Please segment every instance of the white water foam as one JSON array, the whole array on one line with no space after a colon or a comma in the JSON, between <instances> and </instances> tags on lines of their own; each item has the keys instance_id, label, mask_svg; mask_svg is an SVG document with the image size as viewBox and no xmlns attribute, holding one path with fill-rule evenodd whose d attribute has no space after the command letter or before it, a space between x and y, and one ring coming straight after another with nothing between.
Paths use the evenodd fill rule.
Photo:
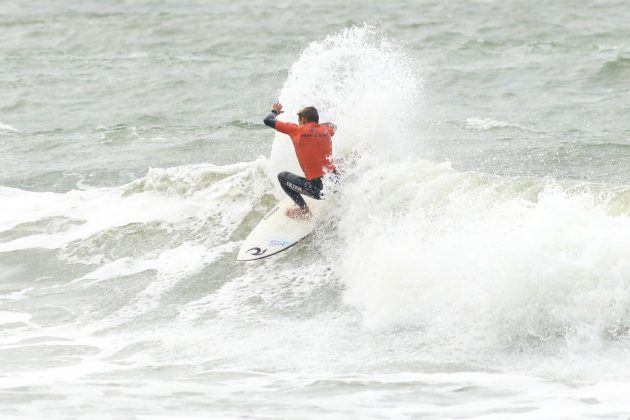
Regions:
<instances>
[{"instance_id":1,"label":"white water foam","mask_svg":"<svg viewBox=\"0 0 630 420\"><path fill-rule=\"evenodd\" d=\"M230 226L241 221L251 208L251 201L244 196L246 190L254 195L257 187L262 191L264 185L252 182L256 171L266 172L267 160L261 159L255 162L218 167L214 165L198 165L165 169L151 169L145 178L120 187L83 190L73 190L66 193L33 192L0 186L0 197L3 203L0 213L0 230L7 231L19 225L59 217L75 221L60 231L26 234L16 239L0 244L0 252L33 248L60 248L73 241L81 240L112 228L131 224L156 222L175 223L191 218L204 219L215 216L223 226ZM230 201L230 209L224 212L221 202ZM233 188L238 184L251 186L247 188ZM239 201L248 203L238 206Z\"/></svg>"},{"instance_id":2,"label":"white water foam","mask_svg":"<svg viewBox=\"0 0 630 420\"><path fill-rule=\"evenodd\" d=\"M361 310L367 327L380 329L412 326L421 328L426 337L448 348L453 354L508 351L549 345L582 351L598 351L619 340L625 341L630 323L630 259L626 256L630 245L630 216L626 213L619 214L611 205L614 195L604 196L594 193L588 185L565 185L534 179L511 179L459 172L427 162L415 161L369 169L352 185L347 186L338 209L339 229L347 245L333 256L347 288L346 301Z\"/></svg>"}]
</instances>

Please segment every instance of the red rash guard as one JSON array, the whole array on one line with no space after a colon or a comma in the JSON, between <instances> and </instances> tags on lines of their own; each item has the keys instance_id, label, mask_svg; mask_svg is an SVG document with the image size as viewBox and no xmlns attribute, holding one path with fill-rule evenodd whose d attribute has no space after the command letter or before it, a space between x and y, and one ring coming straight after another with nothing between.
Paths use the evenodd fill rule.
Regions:
<instances>
[{"instance_id":1,"label":"red rash guard","mask_svg":"<svg viewBox=\"0 0 630 420\"><path fill-rule=\"evenodd\" d=\"M303 171L307 180L318 178L335 169L332 159L332 142L331 138L335 131L333 125L321 125L311 122L300 125L278 121L275 121L275 130L289 135L293 143L299 164Z\"/></svg>"}]
</instances>

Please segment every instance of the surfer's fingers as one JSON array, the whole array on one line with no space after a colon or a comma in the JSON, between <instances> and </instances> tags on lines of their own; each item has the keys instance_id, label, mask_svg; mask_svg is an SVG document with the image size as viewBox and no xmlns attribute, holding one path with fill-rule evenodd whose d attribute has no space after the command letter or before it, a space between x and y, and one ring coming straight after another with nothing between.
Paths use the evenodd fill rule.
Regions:
<instances>
[{"instance_id":1,"label":"surfer's fingers","mask_svg":"<svg viewBox=\"0 0 630 420\"><path fill-rule=\"evenodd\" d=\"M283 108L282 104L278 101L274 103L272 108L278 112L279 113L283 112L282 109Z\"/></svg>"}]
</instances>

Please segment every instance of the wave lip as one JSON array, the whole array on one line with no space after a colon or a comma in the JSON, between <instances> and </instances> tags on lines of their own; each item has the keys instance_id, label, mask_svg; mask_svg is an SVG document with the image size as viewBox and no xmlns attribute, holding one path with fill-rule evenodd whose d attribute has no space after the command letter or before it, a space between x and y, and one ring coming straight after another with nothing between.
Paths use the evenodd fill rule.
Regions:
<instances>
[{"instance_id":1,"label":"wave lip","mask_svg":"<svg viewBox=\"0 0 630 420\"><path fill-rule=\"evenodd\" d=\"M15 128L7 124L0 122L0 130L5 131L17 132L19 131Z\"/></svg>"},{"instance_id":2,"label":"wave lip","mask_svg":"<svg viewBox=\"0 0 630 420\"><path fill-rule=\"evenodd\" d=\"M617 82L630 80L630 58L619 55L614 59L605 62L594 75L593 78L597 81L605 82L606 81Z\"/></svg>"},{"instance_id":3,"label":"wave lip","mask_svg":"<svg viewBox=\"0 0 630 420\"><path fill-rule=\"evenodd\" d=\"M521 130L532 131L524 127L517 124L504 121L496 120L488 118L482 118L478 116L477 117L467 118L466 121L466 128L476 130L483 131L487 131L496 129L511 128L515 128Z\"/></svg>"},{"instance_id":4,"label":"wave lip","mask_svg":"<svg viewBox=\"0 0 630 420\"><path fill-rule=\"evenodd\" d=\"M607 62L603 65L602 70L609 73L615 73L621 71L626 73L630 71L630 58L619 56L615 59Z\"/></svg>"}]
</instances>

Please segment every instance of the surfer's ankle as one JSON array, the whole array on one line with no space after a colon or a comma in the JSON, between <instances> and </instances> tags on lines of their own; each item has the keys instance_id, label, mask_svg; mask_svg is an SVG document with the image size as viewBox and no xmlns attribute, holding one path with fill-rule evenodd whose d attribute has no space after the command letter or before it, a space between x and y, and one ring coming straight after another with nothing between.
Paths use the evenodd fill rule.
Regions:
<instances>
[{"instance_id":1,"label":"surfer's ankle","mask_svg":"<svg viewBox=\"0 0 630 420\"><path fill-rule=\"evenodd\" d=\"M309 218L313 215L308 207L304 208L296 208L288 209L285 214L289 217L294 218Z\"/></svg>"}]
</instances>

